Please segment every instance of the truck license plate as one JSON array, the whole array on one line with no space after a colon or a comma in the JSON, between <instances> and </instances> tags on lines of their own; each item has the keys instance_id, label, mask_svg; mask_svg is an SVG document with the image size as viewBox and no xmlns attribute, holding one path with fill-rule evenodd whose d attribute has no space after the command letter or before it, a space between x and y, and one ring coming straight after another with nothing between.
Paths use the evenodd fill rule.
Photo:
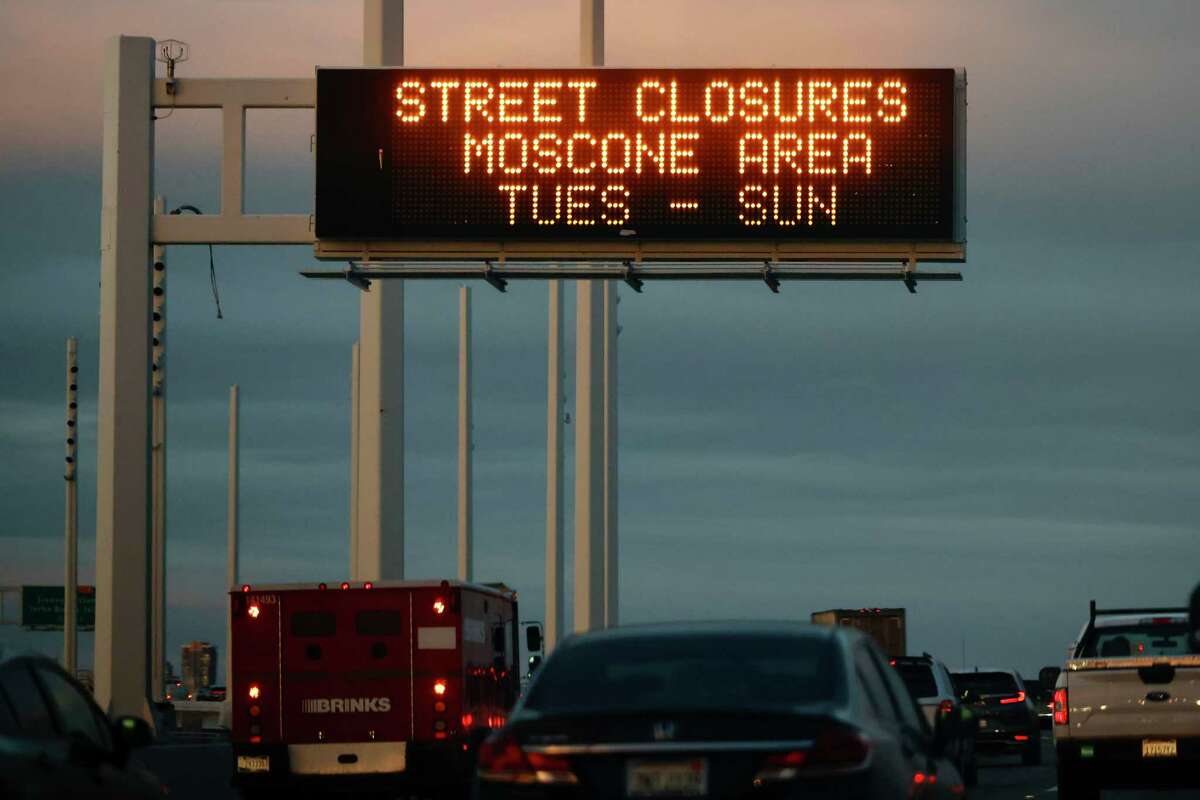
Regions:
<instances>
[{"instance_id":1,"label":"truck license plate","mask_svg":"<svg viewBox=\"0 0 1200 800\"><path fill-rule=\"evenodd\" d=\"M1160 740L1150 739L1144 739L1142 743L1142 756L1145 758L1177 757L1178 753L1177 748L1177 741L1173 739Z\"/></svg>"},{"instance_id":2,"label":"truck license plate","mask_svg":"<svg viewBox=\"0 0 1200 800\"><path fill-rule=\"evenodd\" d=\"M707 760L698 758L682 762L631 762L627 769L627 794L631 797L681 796L702 796L707 794Z\"/></svg>"},{"instance_id":3,"label":"truck license plate","mask_svg":"<svg viewBox=\"0 0 1200 800\"><path fill-rule=\"evenodd\" d=\"M237 760L237 768L238 772L269 772L269 756L258 756L238 755Z\"/></svg>"}]
</instances>

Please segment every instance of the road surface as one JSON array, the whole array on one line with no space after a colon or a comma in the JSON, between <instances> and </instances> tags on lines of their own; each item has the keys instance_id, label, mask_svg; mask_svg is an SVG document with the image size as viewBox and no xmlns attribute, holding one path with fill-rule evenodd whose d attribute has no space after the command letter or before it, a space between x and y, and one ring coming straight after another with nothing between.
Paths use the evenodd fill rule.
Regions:
<instances>
[{"instance_id":1,"label":"road surface","mask_svg":"<svg viewBox=\"0 0 1200 800\"><path fill-rule=\"evenodd\" d=\"M158 745L139 752L139 759L169 787L171 800L231 800L237 796L229 787L231 758L228 743ZM981 757L980 785L970 793L971 800L1037 800L1057 797L1053 748L1048 733L1043 739L1043 765L1038 767L1023 767L1018 757ZM1103 800L1183 800L1196 797L1196 791L1177 792L1133 791L1113 791L1104 793Z\"/></svg>"}]
</instances>

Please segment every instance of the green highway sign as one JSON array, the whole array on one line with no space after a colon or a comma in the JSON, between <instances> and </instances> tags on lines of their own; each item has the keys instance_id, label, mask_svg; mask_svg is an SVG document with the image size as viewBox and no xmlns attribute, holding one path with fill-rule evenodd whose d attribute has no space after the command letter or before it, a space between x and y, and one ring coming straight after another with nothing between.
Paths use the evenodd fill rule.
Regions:
<instances>
[{"instance_id":1,"label":"green highway sign","mask_svg":"<svg viewBox=\"0 0 1200 800\"><path fill-rule=\"evenodd\" d=\"M62 630L64 626L64 586L22 586L21 591L21 627L32 630ZM78 630L93 630L95 623L95 588L91 586L79 586L77 592L76 621Z\"/></svg>"}]
</instances>

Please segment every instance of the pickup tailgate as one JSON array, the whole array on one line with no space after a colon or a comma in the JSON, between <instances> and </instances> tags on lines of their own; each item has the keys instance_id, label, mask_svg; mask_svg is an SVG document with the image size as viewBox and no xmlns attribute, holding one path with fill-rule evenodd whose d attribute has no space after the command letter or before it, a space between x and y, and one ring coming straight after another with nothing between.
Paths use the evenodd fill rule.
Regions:
<instances>
[{"instance_id":1,"label":"pickup tailgate","mask_svg":"<svg viewBox=\"0 0 1200 800\"><path fill-rule=\"evenodd\" d=\"M1157 656L1152 658L1096 658L1078 659L1068 662L1066 675L1069 709L1069 736L1080 738L1104 738L1150 736L1186 737L1200 733L1200 656Z\"/></svg>"}]
</instances>

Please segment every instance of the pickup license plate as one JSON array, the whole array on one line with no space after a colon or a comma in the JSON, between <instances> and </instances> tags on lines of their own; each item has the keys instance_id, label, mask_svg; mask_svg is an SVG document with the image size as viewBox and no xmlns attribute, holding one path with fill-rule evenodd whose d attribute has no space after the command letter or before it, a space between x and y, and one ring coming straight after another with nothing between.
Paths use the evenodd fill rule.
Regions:
<instances>
[{"instance_id":1,"label":"pickup license plate","mask_svg":"<svg viewBox=\"0 0 1200 800\"><path fill-rule=\"evenodd\" d=\"M268 772L270 768L269 763L269 756L258 756L238 755L237 760L237 768L238 772Z\"/></svg>"},{"instance_id":2,"label":"pickup license plate","mask_svg":"<svg viewBox=\"0 0 1200 800\"><path fill-rule=\"evenodd\" d=\"M1142 756L1145 758L1168 758L1177 757L1178 753L1176 740L1172 739L1156 740L1158 739L1144 739L1142 742Z\"/></svg>"},{"instance_id":3,"label":"pickup license plate","mask_svg":"<svg viewBox=\"0 0 1200 800\"><path fill-rule=\"evenodd\" d=\"M679 796L688 797L702 796L707 794L707 763L705 759L696 758L687 761L675 762L630 762L627 768L627 794L631 797Z\"/></svg>"}]
</instances>

